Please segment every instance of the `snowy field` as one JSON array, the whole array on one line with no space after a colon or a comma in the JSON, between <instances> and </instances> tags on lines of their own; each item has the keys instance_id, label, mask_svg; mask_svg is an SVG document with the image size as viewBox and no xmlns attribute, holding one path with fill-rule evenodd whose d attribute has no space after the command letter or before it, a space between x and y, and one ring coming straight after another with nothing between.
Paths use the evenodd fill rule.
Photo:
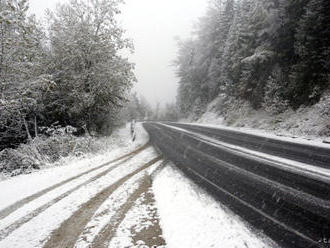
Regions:
<instances>
[{"instance_id":1,"label":"snowy field","mask_svg":"<svg viewBox=\"0 0 330 248\"><path fill-rule=\"evenodd\" d=\"M113 148L110 152L81 159L68 161L63 165L45 169L28 175L23 175L0 182L0 248L65 247L107 247L111 248L120 247L178 247L195 248L221 247L225 248L244 247L256 248L261 247L270 248L270 242L260 235L254 234L243 221L217 202L183 175L175 166L164 161L152 146L145 146L148 141L148 136L141 125L137 125L137 140L132 142L129 135L129 128L126 127L117 132L118 145L113 139ZM126 154L122 159L116 159Z\"/></svg>"}]
</instances>

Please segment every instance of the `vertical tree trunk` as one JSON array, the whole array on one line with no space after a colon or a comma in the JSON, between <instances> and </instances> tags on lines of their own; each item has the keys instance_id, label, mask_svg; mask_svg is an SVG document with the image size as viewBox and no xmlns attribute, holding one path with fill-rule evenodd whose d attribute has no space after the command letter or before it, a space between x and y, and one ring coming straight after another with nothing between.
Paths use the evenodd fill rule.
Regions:
<instances>
[{"instance_id":1,"label":"vertical tree trunk","mask_svg":"<svg viewBox=\"0 0 330 248\"><path fill-rule=\"evenodd\" d=\"M23 116L23 122L27 133L28 139L31 143L32 140L32 137L29 131L28 125L25 118Z\"/></svg>"},{"instance_id":2,"label":"vertical tree trunk","mask_svg":"<svg viewBox=\"0 0 330 248\"><path fill-rule=\"evenodd\" d=\"M0 29L1 27L1 46L0 63L0 83L1 97L4 98L4 89L5 91L4 82L6 80L3 80L4 76L3 70L4 54L4 25L2 20L1 24ZM0 5L2 4L1 0L0 1Z\"/></svg>"},{"instance_id":3,"label":"vertical tree trunk","mask_svg":"<svg viewBox=\"0 0 330 248\"><path fill-rule=\"evenodd\" d=\"M37 118L38 117L34 116L34 121L35 133L35 137L38 137L38 129L37 122Z\"/></svg>"},{"instance_id":4,"label":"vertical tree trunk","mask_svg":"<svg viewBox=\"0 0 330 248\"><path fill-rule=\"evenodd\" d=\"M0 63L0 75L2 72L3 63L4 49L4 33L3 26L3 22L1 22L1 27L0 25L1 31L1 48Z\"/></svg>"}]
</instances>

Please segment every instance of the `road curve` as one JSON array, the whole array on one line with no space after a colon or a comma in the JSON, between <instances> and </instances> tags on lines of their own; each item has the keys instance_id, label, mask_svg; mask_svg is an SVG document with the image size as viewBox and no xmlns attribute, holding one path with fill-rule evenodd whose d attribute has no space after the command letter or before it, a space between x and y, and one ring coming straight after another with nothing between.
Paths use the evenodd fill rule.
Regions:
<instances>
[{"instance_id":1,"label":"road curve","mask_svg":"<svg viewBox=\"0 0 330 248\"><path fill-rule=\"evenodd\" d=\"M213 195L217 199L230 208L248 222L256 229L261 231L274 240L281 247L289 248L330 247L330 185L330 149L288 142L229 130L174 123L159 123L152 122L143 124L150 136L150 140L168 159L172 161L187 175Z\"/></svg>"}]
</instances>

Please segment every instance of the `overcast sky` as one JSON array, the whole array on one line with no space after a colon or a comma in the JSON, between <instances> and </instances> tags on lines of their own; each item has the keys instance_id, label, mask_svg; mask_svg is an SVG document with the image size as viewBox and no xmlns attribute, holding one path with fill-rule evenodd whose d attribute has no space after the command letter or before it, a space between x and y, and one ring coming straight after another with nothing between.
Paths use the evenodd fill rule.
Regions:
<instances>
[{"instance_id":1,"label":"overcast sky","mask_svg":"<svg viewBox=\"0 0 330 248\"><path fill-rule=\"evenodd\" d=\"M189 37L192 30L193 25L205 12L208 0L125 0L126 4L121 7L122 13L119 18L127 32L126 36L133 39L135 47L135 54L131 56L130 60L136 64L136 74L138 81L135 87L136 91L147 99L153 105L158 102L163 103L175 101L176 92L178 79L175 76L175 69L170 65L176 56L177 48L175 38L177 36L183 39ZM57 2L66 2L69 0L30 0L30 11L37 14L40 18L44 16L44 11L47 7L54 10Z\"/></svg>"}]
</instances>

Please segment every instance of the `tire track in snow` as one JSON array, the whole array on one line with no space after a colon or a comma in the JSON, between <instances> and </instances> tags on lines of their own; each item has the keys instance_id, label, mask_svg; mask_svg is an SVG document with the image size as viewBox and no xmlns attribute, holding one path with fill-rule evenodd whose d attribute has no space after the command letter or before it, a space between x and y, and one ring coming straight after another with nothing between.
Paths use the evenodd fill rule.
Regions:
<instances>
[{"instance_id":1,"label":"tire track in snow","mask_svg":"<svg viewBox=\"0 0 330 248\"><path fill-rule=\"evenodd\" d=\"M118 212L112 217L110 222L103 228L99 235L98 235L90 246L90 248L106 248L108 247L110 242L115 236L117 230L120 224L124 219L129 210L133 207L135 202L145 191L145 186L146 178L144 178L138 189L132 194L130 196L127 200L126 204L124 204Z\"/></svg>"},{"instance_id":2,"label":"tire track in snow","mask_svg":"<svg viewBox=\"0 0 330 248\"><path fill-rule=\"evenodd\" d=\"M103 229L111 220L114 215L120 210L122 206L126 204L128 199L139 187L145 176L148 171L145 170L137 174L132 177L123 184L117 190L113 192L110 196L97 210L87 224L75 244L74 248L90 248L90 245Z\"/></svg>"},{"instance_id":3,"label":"tire track in snow","mask_svg":"<svg viewBox=\"0 0 330 248\"><path fill-rule=\"evenodd\" d=\"M157 162L151 168L141 172L135 175L123 184L114 192L111 195L98 209L85 227L84 230L79 237L76 243L74 248L90 248L94 240L100 235L102 231L110 222L114 223L114 217L121 209L125 205L129 204L128 200L131 195L141 187L141 184L146 185L145 188L150 188L151 182L156 173L168 162L163 160L161 163ZM155 224L148 233L154 235L153 240L154 241L160 240L156 237L159 237L157 229ZM122 221L120 225L124 224ZM116 218L117 221L120 218ZM116 235L119 233L116 231ZM111 239L110 243L113 241ZM148 245L151 247L153 245ZM145 194L146 192L142 193Z\"/></svg>"},{"instance_id":4,"label":"tire track in snow","mask_svg":"<svg viewBox=\"0 0 330 248\"><path fill-rule=\"evenodd\" d=\"M126 204L129 211L122 211L121 216L117 218L118 222L118 226L113 219L111 223L113 223L110 238L105 235L106 241L95 245L95 247L107 247L111 248L118 247L165 247L166 243L163 237L162 229L160 226L160 218L156 206L155 198L152 189L152 177L149 175L145 175L137 194L139 193L138 198L134 197L133 201L127 201ZM89 246L89 248L93 248L93 246Z\"/></svg>"},{"instance_id":5,"label":"tire track in snow","mask_svg":"<svg viewBox=\"0 0 330 248\"><path fill-rule=\"evenodd\" d=\"M113 163L118 162L118 164L102 172L82 183L64 193L47 203L11 224L7 227L1 230L0 231L0 241L4 239L14 231L29 221L33 218L37 216L51 206L69 195L75 191L88 184L95 181L101 177L109 173L113 170L117 168L125 162L131 159L138 154L144 150L149 147L149 143L134 151L121 157L104 164L88 171L80 174L79 175L64 181L60 183L46 189L32 196L26 198L25 197L26 201L23 205L24 199L17 203L17 204L21 206L17 207L15 206L16 209L12 208L13 212L19 208L25 205L47 193L55 189L80 177L88 174L104 167Z\"/></svg>"},{"instance_id":6,"label":"tire track in snow","mask_svg":"<svg viewBox=\"0 0 330 248\"><path fill-rule=\"evenodd\" d=\"M103 164L99 166L82 173L76 176L70 178L54 185L41 191L37 193L27 197L11 205L0 211L0 220L1 220L18 209L19 208L28 203L51 191L63 185L89 173L95 171L113 163L119 161L128 157L133 156L150 146L150 145L149 141L148 143L141 147L131 152L113 160Z\"/></svg>"},{"instance_id":7,"label":"tire track in snow","mask_svg":"<svg viewBox=\"0 0 330 248\"><path fill-rule=\"evenodd\" d=\"M139 186L134 192L134 193L130 195L126 202L120 209L111 219L111 220L101 231L98 236L97 236L89 247L90 248L107 248L112 240L115 236L118 228L125 218L127 213L133 208L135 203L140 196L144 193L148 192L151 186L151 176L145 176ZM153 241L156 241L161 245L166 242L159 238ZM155 228L156 236L158 237L161 231L160 226L159 229ZM158 166L162 168L162 165ZM133 241L136 241L133 237Z\"/></svg>"},{"instance_id":8,"label":"tire track in snow","mask_svg":"<svg viewBox=\"0 0 330 248\"><path fill-rule=\"evenodd\" d=\"M162 159L162 156L158 156L158 157L152 160L133 172L127 175L115 183L106 188L97 194L93 197L87 202L82 205L69 219L65 220L57 230L53 231L49 239L44 246L44 248L54 248L73 247L89 221L97 210L108 197L118 188L126 181L135 175L151 166Z\"/></svg>"}]
</instances>

